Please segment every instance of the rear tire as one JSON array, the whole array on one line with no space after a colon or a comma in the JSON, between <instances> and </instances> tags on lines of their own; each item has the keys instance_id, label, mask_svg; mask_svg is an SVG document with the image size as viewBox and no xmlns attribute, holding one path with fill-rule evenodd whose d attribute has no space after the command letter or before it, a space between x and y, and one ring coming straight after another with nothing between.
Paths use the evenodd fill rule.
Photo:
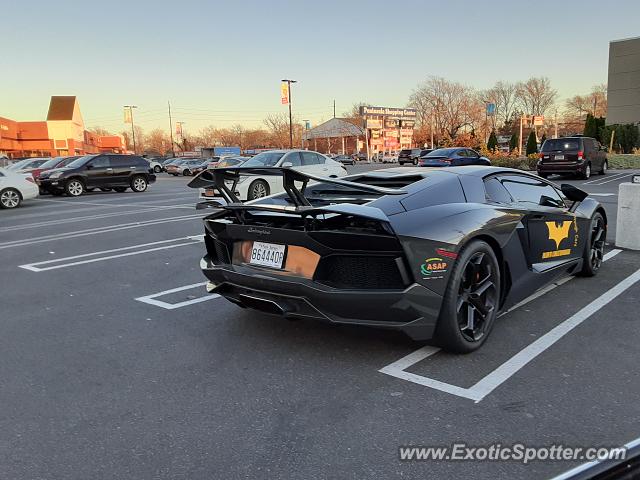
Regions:
<instances>
[{"instance_id":1,"label":"rear tire","mask_svg":"<svg viewBox=\"0 0 640 480\"><path fill-rule=\"evenodd\" d=\"M577 274L580 276L591 277L596 275L601 266L604 259L604 249L606 238L606 228L604 218L600 212L596 212L591 218L589 234L583 255L583 265L582 270Z\"/></svg>"},{"instance_id":2,"label":"rear tire","mask_svg":"<svg viewBox=\"0 0 640 480\"><path fill-rule=\"evenodd\" d=\"M441 307L435 334L435 341L447 351L458 353L469 353L479 348L487 339L495 322L499 306L501 283L499 264L492 248L485 241L475 240L466 245L460 253L452 269Z\"/></svg>"},{"instance_id":3,"label":"rear tire","mask_svg":"<svg viewBox=\"0 0 640 480\"><path fill-rule=\"evenodd\" d=\"M587 164L585 167L585 171L581 174L581 178L585 180L589 179L591 175L591 165L592 164L588 163Z\"/></svg>"},{"instance_id":4,"label":"rear tire","mask_svg":"<svg viewBox=\"0 0 640 480\"><path fill-rule=\"evenodd\" d=\"M0 208L5 209L11 209L16 208L22 203L22 198L19 191L13 188L6 188L0 192Z\"/></svg>"},{"instance_id":5,"label":"rear tire","mask_svg":"<svg viewBox=\"0 0 640 480\"><path fill-rule=\"evenodd\" d=\"M138 193L143 192L147 189L148 185L147 181L143 176L137 175L138 176L134 176L131 180L131 188L133 191Z\"/></svg>"},{"instance_id":6,"label":"rear tire","mask_svg":"<svg viewBox=\"0 0 640 480\"><path fill-rule=\"evenodd\" d=\"M608 168L608 162L606 159L603 163L602 167L599 173L601 175L606 175Z\"/></svg>"},{"instance_id":7,"label":"rear tire","mask_svg":"<svg viewBox=\"0 0 640 480\"><path fill-rule=\"evenodd\" d=\"M186 170L183 170L182 174L183 176L187 176L191 175L191 171L188 169L184 169Z\"/></svg>"},{"instance_id":8,"label":"rear tire","mask_svg":"<svg viewBox=\"0 0 640 480\"><path fill-rule=\"evenodd\" d=\"M159 166L155 166L154 169L153 169L155 173L160 173L162 170L163 169Z\"/></svg>"},{"instance_id":9,"label":"rear tire","mask_svg":"<svg viewBox=\"0 0 640 480\"><path fill-rule=\"evenodd\" d=\"M248 200L252 200L265 197L269 195L269 185L263 180L256 180L251 183L249 187L247 196Z\"/></svg>"},{"instance_id":10,"label":"rear tire","mask_svg":"<svg viewBox=\"0 0 640 480\"><path fill-rule=\"evenodd\" d=\"M85 189L84 185L82 181L76 178L72 178L66 182L64 188L67 195L74 197L80 196L85 193Z\"/></svg>"},{"instance_id":11,"label":"rear tire","mask_svg":"<svg viewBox=\"0 0 640 480\"><path fill-rule=\"evenodd\" d=\"M413 161L413 165L416 166L418 165L418 160L416 157Z\"/></svg>"}]
</instances>

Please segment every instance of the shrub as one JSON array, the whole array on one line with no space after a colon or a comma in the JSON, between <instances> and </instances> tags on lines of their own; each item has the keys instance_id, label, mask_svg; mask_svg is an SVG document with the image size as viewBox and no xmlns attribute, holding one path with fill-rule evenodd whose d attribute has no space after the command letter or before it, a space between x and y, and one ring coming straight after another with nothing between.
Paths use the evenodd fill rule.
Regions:
<instances>
[{"instance_id":1,"label":"shrub","mask_svg":"<svg viewBox=\"0 0 640 480\"><path fill-rule=\"evenodd\" d=\"M526 155L530 155L533 154L538 153L536 136L534 131L531 131L528 137L526 147Z\"/></svg>"}]
</instances>

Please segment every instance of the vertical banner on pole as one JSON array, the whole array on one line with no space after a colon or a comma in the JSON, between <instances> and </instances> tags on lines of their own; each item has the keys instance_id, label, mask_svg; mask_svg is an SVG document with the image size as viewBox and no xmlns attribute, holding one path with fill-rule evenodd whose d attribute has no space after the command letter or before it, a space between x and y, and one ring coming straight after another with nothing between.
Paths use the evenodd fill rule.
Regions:
<instances>
[{"instance_id":1,"label":"vertical banner on pole","mask_svg":"<svg viewBox=\"0 0 640 480\"><path fill-rule=\"evenodd\" d=\"M125 106L124 113L124 123L127 124L131 124L132 122L132 113L130 108L126 107Z\"/></svg>"},{"instance_id":2,"label":"vertical banner on pole","mask_svg":"<svg viewBox=\"0 0 640 480\"><path fill-rule=\"evenodd\" d=\"M285 105L289 103L289 87L288 82L281 82L281 102L284 106Z\"/></svg>"}]
</instances>

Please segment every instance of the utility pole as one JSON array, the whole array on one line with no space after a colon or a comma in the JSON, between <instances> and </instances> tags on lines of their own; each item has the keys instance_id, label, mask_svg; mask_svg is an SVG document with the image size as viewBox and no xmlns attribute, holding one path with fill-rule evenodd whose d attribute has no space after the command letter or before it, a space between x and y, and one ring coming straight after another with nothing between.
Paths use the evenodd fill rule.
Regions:
<instances>
[{"instance_id":1,"label":"utility pole","mask_svg":"<svg viewBox=\"0 0 640 480\"><path fill-rule=\"evenodd\" d=\"M522 148L523 138L522 140L523 132L523 122L524 114L521 114L520 118L519 137L519 156L522 156Z\"/></svg>"},{"instance_id":2,"label":"utility pole","mask_svg":"<svg viewBox=\"0 0 640 480\"><path fill-rule=\"evenodd\" d=\"M308 131L309 120L303 120L304 124L304 130L306 134ZM301 148L304 149L304 135L301 142Z\"/></svg>"},{"instance_id":3,"label":"utility pole","mask_svg":"<svg viewBox=\"0 0 640 480\"><path fill-rule=\"evenodd\" d=\"M174 143L173 132L170 102L168 100L168 112L170 127L170 133L171 147L172 157L175 157Z\"/></svg>"},{"instance_id":4,"label":"utility pole","mask_svg":"<svg viewBox=\"0 0 640 480\"><path fill-rule=\"evenodd\" d=\"M336 118L336 103L334 98L333 103L333 118Z\"/></svg>"},{"instance_id":5,"label":"utility pole","mask_svg":"<svg viewBox=\"0 0 640 480\"><path fill-rule=\"evenodd\" d=\"M132 137L134 153L135 155L137 152L136 146L135 131L134 124L133 109L138 107L134 105L125 105L124 108L128 108L129 109L132 128Z\"/></svg>"},{"instance_id":6,"label":"utility pole","mask_svg":"<svg viewBox=\"0 0 640 480\"><path fill-rule=\"evenodd\" d=\"M282 82L287 82L288 86L288 98L289 118L290 148L293 149L293 135L292 114L292 105L291 84L298 82L295 80L287 79L283 79Z\"/></svg>"}]
</instances>

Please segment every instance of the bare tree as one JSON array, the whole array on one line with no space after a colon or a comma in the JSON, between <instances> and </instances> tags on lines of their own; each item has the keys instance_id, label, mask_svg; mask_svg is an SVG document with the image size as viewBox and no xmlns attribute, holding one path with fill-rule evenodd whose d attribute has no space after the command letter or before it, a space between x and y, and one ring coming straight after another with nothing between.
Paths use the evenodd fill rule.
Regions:
<instances>
[{"instance_id":1,"label":"bare tree","mask_svg":"<svg viewBox=\"0 0 640 480\"><path fill-rule=\"evenodd\" d=\"M602 117L606 116L607 110L607 88L606 83L594 86L589 94L583 95L577 95L565 100L565 120L576 123L583 122L588 113L596 117Z\"/></svg>"},{"instance_id":2,"label":"bare tree","mask_svg":"<svg viewBox=\"0 0 640 480\"><path fill-rule=\"evenodd\" d=\"M516 93L519 108L526 114L539 115L544 115L553 105L557 96L557 92L551 86L550 80L546 77L533 77L526 81L518 83Z\"/></svg>"},{"instance_id":3,"label":"bare tree","mask_svg":"<svg viewBox=\"0 0 640 480\"><path fill-rule=\"evenodd\" d=\"M485 102L496 104L494 128L496 125L501 127L512 118L516 110L517 104L517 85L509 82L498 81L492 88L485 92Z\"/></svg>"},{"instance_id":4,"label":"bare tree","mask_svg":"<svg viewBox=\"0 0 640 480\"><path fill-rule=\"evenodd\" d=\"M163 129L157 128L151 131L146 136L146 150L150 153L159 153L160 155L164 155L171 150L171 141L169 135Z\"/></svg>"},{"instance_id":5,"label":"bare tree","mask_svg":"<svg viewBox=\"0 0 640 480\"><path fill-rule=\"evenodd\" d=\"M107 136L114 135L111 133L106 129L100 126L95 126L88 129L91 132L99 136Z\"/></svg>"},{"instance_id":6,"label":"bare tree","mask_svg":"<svg viewBox=\"0 0 640 480\"><path fill-rule=\"evenodd\" d=\"M263 119L269 134L270 143L281 148L285 148L289 146L289 117L285 112L278 114L272 114ZM294 145L300 145L300 140L299 136L301 129L298 128L294 128ZM295 127L299 123L295 117L293 120Z\"/></svg>"},{"instance_id":7,"label":"bare tree","mask_svg":"<svg viewBox=\"0 0 640 480\"><path fill-rule=\"evenodd\" d=\"M417 110L417 121L419 126L432 125L437 137L452 140L461 132L478 128L483 123L483 108L482 103L472 88L456 82L452 82L440 77L430 77L427 81L421 84L410 96L410 105Z\"/></svg>"}]
</instances>

